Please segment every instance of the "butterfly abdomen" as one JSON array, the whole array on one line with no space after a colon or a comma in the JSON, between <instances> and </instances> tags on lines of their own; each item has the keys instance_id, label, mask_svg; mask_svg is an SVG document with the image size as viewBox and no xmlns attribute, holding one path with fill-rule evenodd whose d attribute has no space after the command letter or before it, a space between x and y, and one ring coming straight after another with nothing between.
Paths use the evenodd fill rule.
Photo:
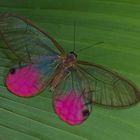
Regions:
<instances>
[{"instance_id":1,"label":"butterfly abdomen","mask_svg":"<svg viewBox=\"0 0 140 140\"><path fill-rule=\"evenodd\" d=\"M52 89L56 88L59 83L63 80L64 75L68 72L72 70L76 62L76 56L75 58L74 54L69 53L66 57L64 57L62 61L63 61L61 65L60 64L59 68L56 73L51 83L51 88L52 86L51 90Z\"/></svg>"},{"instance_id":2,"label":"butterfly abdomen","mask_svg":"<svg viewBox=\"0 0 140 140\"><path fill-rule=\"evenodd\" d=\"M62 68L60 71L59 69L56 75L55 75L51 83L51 89L54 90L61 81L62 78L64 74L64 70Z\"/></svg>"}]
</instances>

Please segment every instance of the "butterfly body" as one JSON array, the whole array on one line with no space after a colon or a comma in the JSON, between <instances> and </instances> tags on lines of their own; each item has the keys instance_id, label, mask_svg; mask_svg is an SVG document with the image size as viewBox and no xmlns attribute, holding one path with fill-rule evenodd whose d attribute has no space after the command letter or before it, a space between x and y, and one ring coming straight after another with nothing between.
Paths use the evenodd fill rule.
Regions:
<instances>
[{"instance_id":1,"label":"butterfly body","mask_svg":"<svg viewBox=\"0 0 140 140\"><path fill-rule=\"evenodd\" d=\"M69 53L64 57L62 59L62 67L65 71L66 70L70 68L73 68L75 66L77 59L76 53L75 55L73 52L71 52Z\"/></svg>"},{"instance_id":2,"label":"butterfly body","mask_svg":"<svg viewBox=\"0 0 140 140\"><path fill-rule=\"evenodd\" d=\"M76 62L77 59L75 54L72 52L68 53L67 55L60 57L60 62L61 62L59 66L58 65L58 69L55 75L52 80L51 85L51 89L55 89L56 87L61 81L64 75L64 73L70 71L74 69Z\"/></svg>"}]
</instances>

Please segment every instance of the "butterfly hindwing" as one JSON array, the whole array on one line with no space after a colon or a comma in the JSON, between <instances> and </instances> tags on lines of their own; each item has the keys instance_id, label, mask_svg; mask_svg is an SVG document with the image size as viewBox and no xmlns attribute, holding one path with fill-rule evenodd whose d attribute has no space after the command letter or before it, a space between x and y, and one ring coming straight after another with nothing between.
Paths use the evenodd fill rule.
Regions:
<instances>
[{"instance_id":1,"label":"butterfly hindwing","mask_svg":"<svg viewBox=\"0 0 140 140\"><path fill-rule=\"evenodd\" d=\"M63 75L60 79L59 84L55 87L53 97L53 103L55 111L61 119L69 124L74 125L80 124L81 123L88 118L92 108L92 101L91 103L92 98L91 90L88 83L88 80L84 78L82 78L82 73L78 72L77 69L75 69L71 68L64 71ZM58 74L57 76L59 77Z\"/></svg>"},{"instance_id":2,"label":"butterfly hindwing","mask_svg":"<svg viewBox=\"0 0 140 140\"><path fill-rule=\"evenodd\" d=\"M7 75L5 82L8 89L9 90L13 93L18 96L29 97L34 96L41 92L43 90L48 86L50 82L53 77L53 75L55 72L59 64L59 59L56 57L47 56L43 56L39 58L41 59L37 59L35 63L27 64L23 66L19 67L19 66L12 68Z\"/></svg>"}]
</instances>

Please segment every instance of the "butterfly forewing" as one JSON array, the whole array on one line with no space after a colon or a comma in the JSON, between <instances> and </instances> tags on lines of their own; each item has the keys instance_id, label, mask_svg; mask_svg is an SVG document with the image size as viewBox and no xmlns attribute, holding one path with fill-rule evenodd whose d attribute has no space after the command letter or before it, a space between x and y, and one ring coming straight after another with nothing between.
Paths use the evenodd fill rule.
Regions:
<instances>
[{"instance_id":1,"label":"butterfly forewing","mask_svg":"<svg viewBox=\"0 0 140 140\"><path fill-rule=\"evenodd\" d=\"M94 88L93 97L92 96L93 103L101 105L116 107L122 107L129 106L135 104L140 101L140 92L138 88L131 82L118 74L107 69L100 65L90 63L82 61L78 61L78 69L86 75L87 75L88 78L90 82L90 85Z\"/></svg>"},{"instance_id":2,"label":"butterfly forewing","mask_svg":"<svg viewBox=\"0 0 140 140\"><path fill-rule=\"evenodd\" d=\"M27 62L31 61L32 57L36 56L47 55L56 55L64 52L63 48L61 48L57 42L45 32L43 31L32 23L32 22L22 17L14 15L15 14L2 14L0 18L0 32L1 36L4 40L6 42L7 46L13 53L17 57L18 61L19 59L23 61Z\"/></svg>"}]
</instances>

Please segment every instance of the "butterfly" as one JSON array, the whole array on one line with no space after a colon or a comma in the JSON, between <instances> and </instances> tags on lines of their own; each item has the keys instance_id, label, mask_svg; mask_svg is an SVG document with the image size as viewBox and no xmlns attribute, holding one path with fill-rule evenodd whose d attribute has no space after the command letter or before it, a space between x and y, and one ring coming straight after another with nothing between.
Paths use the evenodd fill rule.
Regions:
<instances>
[{"instance_id":1,"label":"butterfly","mask_svg":"<svg viewBox=\"0 0 140 140\"><path fill-rule=\"evenodd\" d=\"M121 76L117 73L110 70L101 65L80 60L77 59L77 55L74 51L67 53L64 50L55 39L46 32L45 33L42 29L35 25L29 20L23 17L10 13L5 13L0 16L0 34L8 49L12 55L12 60L14 64L9 71L5 79L5 84L8 90L12 93L18 96L25 97L31 97L37 95L47 88L51 89L53 96L52 102L55 111L59 118L67 123L71 125L77 125L82 123L88 118L91 113L92 109L92 105L98 105L112 107L128 107L137 103L140 101L140 92L136 85L127 79Z\"/></svg>"}]
</instances>

